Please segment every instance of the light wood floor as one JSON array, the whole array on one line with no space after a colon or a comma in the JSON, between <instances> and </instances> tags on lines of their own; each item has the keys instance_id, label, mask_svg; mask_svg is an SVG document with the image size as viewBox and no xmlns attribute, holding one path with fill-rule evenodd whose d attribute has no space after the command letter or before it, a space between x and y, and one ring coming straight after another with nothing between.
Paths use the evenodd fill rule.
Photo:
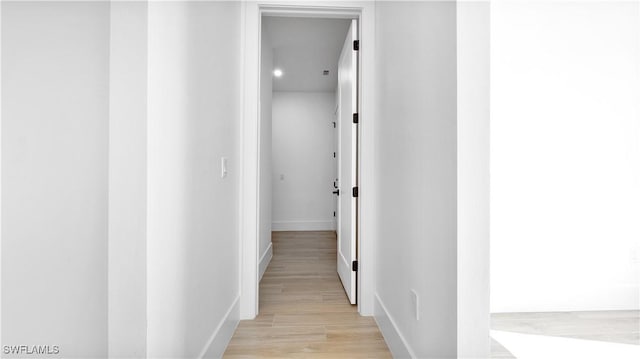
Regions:
<instances>
[{"instance_id":1,"label":"light wood floor","mask_svg":"<svg viewBox=\"0 0 640 359\"><path fill-rule=\"evenodd\" d=\"M491 314L491 329L527 334L532 334L619 343L640 345L640 311L589 311L585 312L554 312L532 313L509 313ZM494 340L492 344L492 358L510 359L515 358L507 349Z\"/></svg>"},{"instance_id":2,"label":"light wood floor","mask_svg":"<svg viewBox=\"0 0 640 359\"><path fill-rule=\"evenodd\" d=\"M272 240L274 256L260 284L260 315L253 321L241 321L225 353L224 358L392 358L388 348L373 318L360 316L355 305L350 305L336 271L336 240L334 232L274 232Z\"/></svg>"}]
</instances>

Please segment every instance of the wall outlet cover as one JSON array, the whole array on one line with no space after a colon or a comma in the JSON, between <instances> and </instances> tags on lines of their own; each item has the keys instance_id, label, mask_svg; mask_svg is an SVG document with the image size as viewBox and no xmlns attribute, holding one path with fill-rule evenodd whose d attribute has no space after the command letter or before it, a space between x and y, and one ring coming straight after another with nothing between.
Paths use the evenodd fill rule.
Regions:
<instances>
[{"instance_id":1,"label":"wall outlet cover","mask_svg":"<svg viewBox=\"0 0 640 359\"><path fill-rule=\"evenodd\" d=\"M413 303L414 313L414 315L416 320L420 320L420 315L419 298L418 293L413 289L410 290L411 294L411 298Z\"/></svg>"}]
</instances>

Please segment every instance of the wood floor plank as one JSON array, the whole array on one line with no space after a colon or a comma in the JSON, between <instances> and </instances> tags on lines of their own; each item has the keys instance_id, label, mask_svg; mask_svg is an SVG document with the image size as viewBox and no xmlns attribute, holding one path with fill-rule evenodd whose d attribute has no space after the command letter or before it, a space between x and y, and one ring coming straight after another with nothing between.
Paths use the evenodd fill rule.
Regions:
<instances>
[{"instance_id":1,"label":"wood floor plank","mask_svg":"<svg viewBox=\"0 0 640 359\"><path fill-rule=\"evenodd\" d=\"M373 318L360 316L357 311L357 307L349 303L336 271L336 240L334 232L313 231L309 232L274 232L272 238L274 254L260 284L260 315L253 321L241 321L223 357L230 359L280 358L392 358L388 348Z\"/></svg>"},{"instance_id":2,"label":"wood floor plank","mask_svg":"<svg viewBox=\"0 0 640 359\"><path fill-rule=\"evenodd\" d=\"M640 311L634 310L622 310L618 311L594 311L572 312L540 312L518 313L496 313L491 315L492 329L517 333L591 340L625 344L640 345ZM491 357L495 359L515 359L514 355L498 342L493 339Z\"/></svg>"},{"instance_id":3,"label":"wood floor plank","mask_svg":"<svg viewBox=\"0 0 640 359\"><path fill-rule=\"evenodd\" d=\"M587 312L555 312L521 313L506 313L492 314L492 329L529 334L596 340L626 344L640 345L640 311L589 311Z\"/></svg>"}]
</instances>

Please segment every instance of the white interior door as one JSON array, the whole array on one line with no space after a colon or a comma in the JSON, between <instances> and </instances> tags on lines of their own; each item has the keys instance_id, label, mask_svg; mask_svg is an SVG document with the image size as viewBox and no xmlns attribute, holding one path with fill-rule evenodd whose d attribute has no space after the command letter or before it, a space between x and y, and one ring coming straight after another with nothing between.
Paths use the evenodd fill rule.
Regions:
<instances>
[{"instance_id":1,"label":"white interior door","mask_svg":"<svg viewBox=\"0 0 640 359\"><path fill-rule=\"evenodd\" d=\"M338 124L339 113L338 100L336 96L336 105L333 116L333 145L333 158L334 162L333 171L333 181L332 190L334 195L339 193L339 182L338 175L339 169L338 165L339 141L339 128ZM338 229L338 207L340 196L335 196L333 217L334 221L334 227L337 233Z\"/></svg>"},{"instance_id":2,"label":"white interior door","mask_svg":"<svg viewBox=\"0 0 640 359\"><path fill-rule=\"evenodd\" d=\"M349 31L346 37L340 57L338 69L338 100L339 104L338 129L338 172L339 186L337 244L337 265L338 273L351 304L356 304L357 236L357 197L354 192L358 182L357 169L358 125L354 121L354 116L357 112L357 52L354 48L354 43L357 39L357 21L353 20Z\"/></svg>"}]
</instances>

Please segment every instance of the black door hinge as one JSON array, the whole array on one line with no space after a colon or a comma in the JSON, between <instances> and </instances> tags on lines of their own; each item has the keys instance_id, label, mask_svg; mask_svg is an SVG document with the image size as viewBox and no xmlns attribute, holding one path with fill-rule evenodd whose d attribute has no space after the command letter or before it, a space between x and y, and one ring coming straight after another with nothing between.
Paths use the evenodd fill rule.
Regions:
<instances>
[{"instance_id":1,"label":"black door hinge","mask_svg":"<svg viewBox=\"0 0 640 359\"><path fill-rule=\"evenodd\" d=\"M358 51L359 49L359 40L354 40L353 43L353 50Z\"/></svg>"},{"instance_id":2,"label":"black door hinge","mask_svg":"<svg viewBox=\"0 0 640 359\"><path fill-rule=\"evenodd\" d=\"M336 213L337 212L333 211L333 217L336 217Z\"/></svg>"},{"instance_id":3,"label":"black door hinge","mask_svg":"<svg viewBox=\"0 0 640 359\"><path fill-rule=\"evenodd\" d=\"M336 128L336 122L335 121L331 123L333 123L333 128Z\"/></svg>"},{"instance_id":4,"label":"black door hinge","mask_svg":"<svg viewBox=\"0 0 640 359\"><path fill-rule=\"evenodd\" d=\"M357 261L352 261L352 271L358 271L358 261L356 260Z\"/></svg>"},{"instance_id":5,"label":"black door hinge","mask_svg":"<svg viewBox=\"0 0 640 359\"><path fill-rule=\"evenodd\" d=\"M353 187L352 192L353 197L358 197L358 187Z\"/></svg>"},{"instance_id":6,"label":"black door hinge","mask_svg":"<svg viewBox=\"0 0 640 359\"><path fill-rule=\"evenodd\" d=\"M359 120L358 113L353 113L353 122L354 124L358 124L359 122Z\"/></svg>"},{"instance_id":7,"label":"black door hinge","mask_svg":"<svg viewBox=\"0 0 640 359\"><path fill-rule=\"evenodd\" d=\"M336 152L333 152L333 158L336 158Z\"/></svg>"}]
</instances>

